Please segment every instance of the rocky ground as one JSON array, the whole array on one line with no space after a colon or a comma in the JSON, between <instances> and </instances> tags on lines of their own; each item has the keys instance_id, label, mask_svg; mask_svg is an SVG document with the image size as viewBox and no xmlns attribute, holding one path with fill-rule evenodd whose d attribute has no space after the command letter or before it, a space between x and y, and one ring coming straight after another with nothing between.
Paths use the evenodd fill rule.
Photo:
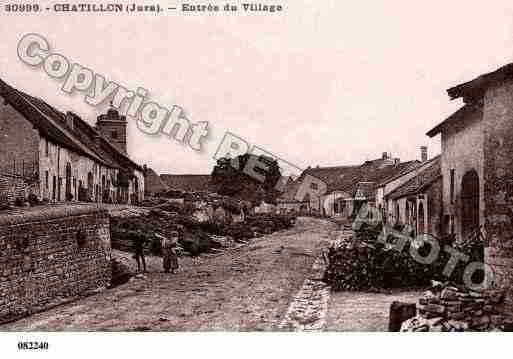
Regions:
<instances>
[{"instance_id":1,"label":"rocky ground","mask_svg":"<svg viewBox=\"0 0 513 359\"><path fill-rule=\"evenodd\" d=\"M396 292L388 294L353 292L330 293L329 288L321 282L324 264L320 254L329 243L345 233L338 230L339 226L329 221L309 218L299 218L294 228L263 237L253 239L247 244L232 248L220 253L203 255L197 258L180 257L180 270L175 275L161 273L161 257L148 257L148 272L145 276L132 279L127 283L100 293L0 327L0 331L171 331L261 331L284 330L358 330L362 331L386 330L388 323L388 310L392 301L399 300L414 302L418 295L417 291ZM134 269L135 264L129 253L114 251L114 256Z\"/></svg>"}]
</instances>

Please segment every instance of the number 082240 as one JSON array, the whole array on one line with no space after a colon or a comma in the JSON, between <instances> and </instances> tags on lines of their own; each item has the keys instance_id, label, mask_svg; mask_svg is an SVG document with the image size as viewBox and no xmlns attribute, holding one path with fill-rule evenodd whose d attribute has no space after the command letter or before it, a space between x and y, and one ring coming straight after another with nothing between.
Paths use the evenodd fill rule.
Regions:
<instances>
[{"instance_id":1,"label":"number 082240","mask_svg":"<svg viewBox=\"0 0 513 359\"><path fill-rule=\"evenodd\" d=\"M18 349L21 350L48 350L49 346L48 342L39 342L36 341L32 342L18 342Z\"/></svg>"}]
</instances>

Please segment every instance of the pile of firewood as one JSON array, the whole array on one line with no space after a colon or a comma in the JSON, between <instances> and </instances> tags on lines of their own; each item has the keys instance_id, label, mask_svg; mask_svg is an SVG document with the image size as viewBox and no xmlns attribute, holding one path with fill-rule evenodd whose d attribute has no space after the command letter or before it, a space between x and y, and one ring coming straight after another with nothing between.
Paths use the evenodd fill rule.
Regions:
<instances>
[{"instance_id":1,"label":"pile of firewood","mask_svg":"<svg viewBox=\"0 0 513 359\"><path fill-rule=\"evenodd\" d=\"M490 290L479 292L470 290L458 285L433 281L433 286L422 295L417 306L418 315L403 322L401 331L406 332L429 331L439 332L444 331L509 331L513 322L502 314L503 291L497 290Z\"/></svg>"},{"instance_id":2,"label":"pile of firewood","mask_svg":"<svg viewBox=\"0 0 513 359\"><path fill-rule=\"evenodd\" d=\"M434 277L432 272L437 268L431 266L427 266L416 262L410 255L406 247L402 252L390 248L379 242L362 240L360 236L360 239L350 238L345 241L338 241L337 245L329 248L326 256L328 264L324 276L324 280L334 290L359 290L385 288L396 288L428 285L430 279Z\"/></svg>"}]
</instances>

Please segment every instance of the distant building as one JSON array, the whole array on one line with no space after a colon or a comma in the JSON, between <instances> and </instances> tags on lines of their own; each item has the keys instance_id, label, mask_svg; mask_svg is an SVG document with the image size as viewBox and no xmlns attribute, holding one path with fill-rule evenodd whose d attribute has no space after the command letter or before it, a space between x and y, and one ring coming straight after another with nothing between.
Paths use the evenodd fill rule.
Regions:
<instances>
[{"instance_id":1,"label":"distant building","mask_svg":"<svg viewBox=\"0 0 513 359\"><path fill-rule=\"evenodd\" d=\"M373 206L377 206L377 191L380 183L386 179L413 168L418 165L419 161L400 162L398 158L392 158L388 153L384 152L381 158L367 161L360 165L324 167L308 167L296 181L295 187L290 187L278 200L278 207L282 212L286 208L290 209L299 207L310 212L341 219L345 219L355 215L364 203ZM327 186L327 192L321 196L312 196L305 199L300 203L294 200L300 184L307 174L324 182Z\"/></svg>"},{"instance_id":2,"label":"distant building","mask_svg":"<svg viewBox=\"0 0 513 359\"><path fill-rule=\"evenodd\" d=\"M395 225L410 225L415 235L426 233L438 238L442 235L442 178L440 164L440 156L437 156L413 172L414 176L384 196L386 220L388 224Z\"/></svg>"},{"instance_id":3,"label":"distant building","mask_svg":"<svg viewBox=\"0 0 513 359\"><path fill-rule=\"evenodd\" d=\"M151 196L168 191L169 188L158 174L152 169L145 166L145 195Z\"/></svg>"},{"instance_id":4,"label":"distant building","mask_svg":"<svg viewBox=\"0 0 513 359\"><path fill-rule=\"evenodd\" d=\"M136 203L142 200L144 195L144 179L143 168L130 159L126 153L126 140L114 144L100 132L72 112L62 113L42 100L17 90L0 80L0 166L0 177L16 179L17 184L21 181L26 184L25 196L32 194L41 200L47 200L51 202L72 201L110 202L117 203ZM111 108L105 116L109 118L120 118L116 110ZM121 139L126 137L126 131L119 125ZM4 188L3 195L8 195L13 191ZM105 129L101 123L103 116L99 116L100 128Z\"/></svg>"},{"instance_id":5,"label":"distant building","mask_svg":"<svg viewBox=\"0 0 513 359\"><path fill-rule=\"evenodd\" d=\"M120 116L118 111L111 108L106 113L99 116L97 118L96 128L101 135L106 139L123 154L127 155L127 122L125 116Z\"/></svg>"},{"instance_id":6,"label":"distant building","mask_svg":"<svg viewBox=\"0 0 513 359\"><path fill-rule=\"evenodd\" d=\"M163 181L166 186L171 190L187 192L210 192L214 191L213 187L211 183L211 175L189 174L161 174L160 177Z\"/></svg>"}]
</instances>

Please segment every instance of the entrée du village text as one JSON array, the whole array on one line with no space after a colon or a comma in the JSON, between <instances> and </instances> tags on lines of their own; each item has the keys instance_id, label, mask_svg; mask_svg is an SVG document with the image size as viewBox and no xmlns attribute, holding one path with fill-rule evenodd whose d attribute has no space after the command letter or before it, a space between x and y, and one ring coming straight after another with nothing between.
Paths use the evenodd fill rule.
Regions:
<instances>
[{"instance_id":1,"label":"entr\u00e9e du village text","mask_svg":"<svg viewBox=\"0 0 513 359\"><path fill-rule=\"evenodd\" d=\"M52 10L56 12L94 12L98 13L107 12L159 12L163 11L167 8L160 4L143 4L133 3L129 4L115 3L75 3L54 3L51 8L46 8L46 10ZM241 11L250 13L253 12L267 12L271 13L283 11L284 5L276 4L248 3L227 2L223 3L181 3L179 6L167 7L168 10L177 10L190 13L191 12L211 13L218 12L230 12Z\"/></svg>"}]
</instances>

